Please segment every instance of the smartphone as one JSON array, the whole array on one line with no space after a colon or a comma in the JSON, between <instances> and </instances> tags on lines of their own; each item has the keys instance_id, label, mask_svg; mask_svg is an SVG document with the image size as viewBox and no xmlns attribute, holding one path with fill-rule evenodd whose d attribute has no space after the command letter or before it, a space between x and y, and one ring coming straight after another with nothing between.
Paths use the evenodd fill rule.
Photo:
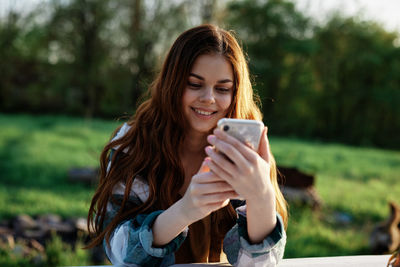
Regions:
<instances>
[{"instance_id":1,"label":"smartphone","mask_svg":"<svg viewBox=\"0 0 400 267\"><path fill-rule=\"evenodd\" d=\"M234 137L246 144L246 143L250 145L255 151L258 151L260 141L262 132L263 132L264 126L263 122L254 120L238 119L223 118L218 121L217 127L221 130Z\"/></svg>"}]
</instances>

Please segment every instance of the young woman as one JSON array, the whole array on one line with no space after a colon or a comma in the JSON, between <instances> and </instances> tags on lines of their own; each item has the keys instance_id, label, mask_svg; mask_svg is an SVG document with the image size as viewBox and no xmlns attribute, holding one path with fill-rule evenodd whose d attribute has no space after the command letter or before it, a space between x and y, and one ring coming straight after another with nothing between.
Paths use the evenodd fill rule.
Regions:
<instances>
[{"instance_id":1,"label":"young woman","mask_svg":"<svg viewBox=\"0 0 400 267\"><path fill-rule=\"evenodd\" d=\"M275 266L282 257L286 240L285 228L287 221L286 203L278 187L275 162L269 148L266 128L264 131L259 150L255 151L219 130L214 130L218 120L224 117L261 120L261 114L255 102L245 57L235 38L228 32L212 25L203 25L186 31L179 36L169 51L160 73L150 87L150 98L139 106L134 117L116 130L111 141L105 147L101 156L101 175L99 185L91 203L88 222L95 235L89 247L103 243L108 257L113 264L127 266L166 266L176 263L205 262L222 262L225 255L231 264L239 266ZM246 201L234 200L239 196Z\"/></svg>"}]
</instances>

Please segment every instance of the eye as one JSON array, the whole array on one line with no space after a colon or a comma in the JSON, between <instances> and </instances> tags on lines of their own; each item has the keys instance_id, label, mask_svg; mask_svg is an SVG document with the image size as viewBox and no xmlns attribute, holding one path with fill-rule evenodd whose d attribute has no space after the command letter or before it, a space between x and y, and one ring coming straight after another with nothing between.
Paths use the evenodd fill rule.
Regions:
<instances>
[{"instance_id":1,"label":"eye","mask_svg":"<svg viewBox=\"0 0 400 267\"><path fill-rule=\"evenodd\" d=\"M188 82L188 85L192 88L197 89L201 87L201 84Z\"/></svg>"},{"instance_id":2,"label":"eye","mask_svg":"<svg viewBox=\"0 0 400 267\"><path fill-rule=\"evenodd\" d=\"M229 88L223 87L217 87L216 90L221 93L227 93L231 90Z\"/></svg>"}]
</instances>

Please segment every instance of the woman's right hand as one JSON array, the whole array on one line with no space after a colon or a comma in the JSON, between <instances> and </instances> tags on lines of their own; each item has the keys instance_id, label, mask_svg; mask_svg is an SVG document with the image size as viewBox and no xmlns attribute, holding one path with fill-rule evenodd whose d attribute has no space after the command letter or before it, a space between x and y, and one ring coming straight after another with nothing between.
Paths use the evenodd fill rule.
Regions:
<instances>
[{"instance_id":1,"label":"woman's right hand","mask_svg":"<svg viewBox=\"0 0 400 267\"><path fill-rule=\"evenodd\" d=\"M230 198L239 198L237 194L229 184L210 171L206 165L206 161L211 159L206 158L203 162L197 174L194 175L181 201L182 213L190 224L203 218L210 214L210 213L228 205Z\"/></svg>"}]
</instances>

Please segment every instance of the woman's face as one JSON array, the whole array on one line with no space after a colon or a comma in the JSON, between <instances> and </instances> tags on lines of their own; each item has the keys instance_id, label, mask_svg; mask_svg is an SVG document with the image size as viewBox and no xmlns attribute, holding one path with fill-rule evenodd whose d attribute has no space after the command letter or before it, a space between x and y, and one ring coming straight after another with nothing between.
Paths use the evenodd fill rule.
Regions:
<instances>
[{"instance_id":1,"label":"woman's face","mask_svg":"<svg viewBox=\"0 0 400 267\"><path fill-rule=\"evenodd\" d=\"M195 61L191 70L183 95L183 108L184 114L192 130L196 132L207 133L215 127L219 119L225 117L232 101L234 81L233 71L230 62L226 60L224 56L216 54L205 54L198 57Z\"/></svg>"}]
</instances>

